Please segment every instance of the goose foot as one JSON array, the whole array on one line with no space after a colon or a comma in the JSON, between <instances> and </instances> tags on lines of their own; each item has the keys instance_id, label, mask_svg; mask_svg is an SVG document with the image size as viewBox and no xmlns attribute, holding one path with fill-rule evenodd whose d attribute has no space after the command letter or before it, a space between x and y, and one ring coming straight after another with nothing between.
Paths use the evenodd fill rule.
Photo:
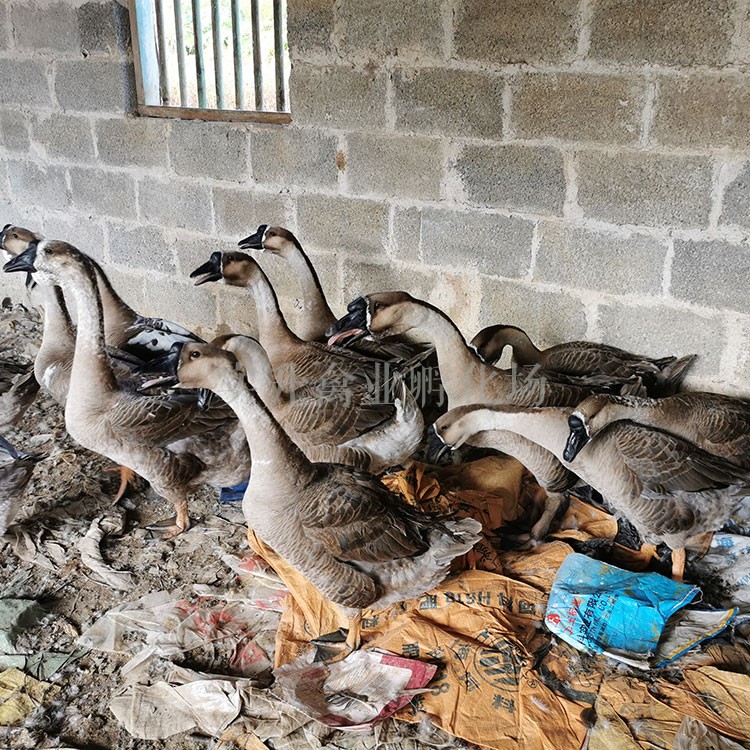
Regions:
<instances>
[{"instance_id":1,"label":"goose foot","mask_svg":"<svg viewBox=\"0 0 750 750\"><path fill-rule=\"evenodd\" d=\"M530 545L533 546L545 539L553 522L563 506L567 502L567 498L563 493L549 492L546 497L544 505L544 511L538 521L532 526L530 534Z\"/></svg>"},{"instance_id":2,"label":"goose foot","mask_svg":"<svg viewBox=\"0 0 750 750\"><path fill-rule=\"evenodd\" d=\"M648 560L653 559L658 559L657 549L656 545L643 543L641 546L640 551Z\"/></svg>"},{"instance_id":3,"label":"goose foot","mask_svg":"<svg viewBox=\"0 0 750 750\"><path fill-rule=\"evenodd\" d=\"M164 520L148 526L149 530L159 531L163 532L163 539L167 540L175 537L189 529L191 524L187 509L187 500L175 503L176 515L169 519Z\"/></svg>"},{"instance_id":4,"label":"goose foot","mask_svg":"<svg viewBox=\"0 0 750 750\"><path fill-rule=\"evenodd\" d=\"M672 579L678 582L683 582L684 576L684 570L686 559L686 552L684 548L677 548L672 550Z\"/></svg>"},{"instance_id":5,"label":"goose foot","mask_svg":"<svg viewBox=\"0 0 750 750\"><path fill-rule=\"evenodd\" d=\"M139 479L138 475L132 470L124 466L121 465L115 468L107 469L109 472L119 471L120 483L116 494L113 499L113 505L117 505L124 496L128 489L136 489L138 485Z\"/></svg>"}]
</instances>

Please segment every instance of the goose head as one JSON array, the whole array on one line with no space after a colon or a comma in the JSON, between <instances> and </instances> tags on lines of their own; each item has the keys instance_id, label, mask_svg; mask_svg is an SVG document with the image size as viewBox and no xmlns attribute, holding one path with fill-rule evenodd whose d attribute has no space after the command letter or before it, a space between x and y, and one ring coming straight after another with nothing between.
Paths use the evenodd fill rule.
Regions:
<instances>
[{"instance_id":1,"label":"goose head","mask_svg":"<svg viewBox=\"0 0 750 750\"><path fill-rule=\"evenodd\" d=\"M488 429L493 429L486 424L490 415L489 411L481 405L467 405L454 408L450 410L436 421L433 426L434 432L438 439L445 445L447 450L459 448L474 435Z\"/></svg>"},{"instance_id":2,"label":"goose head","mask_svg":"<svg viewBox=\"0 0 750 750\"><path fill-rule=\"evenodd\" d=\"M6 224L0 234L0 247L6 260L8 260L20 254L26 250L31 242L42 239L42 235L36 233L31 230L18 226Z\"/></svg>"},{"instance_id":3,"label":"goose head","mask_svg":"<svg viewBox=\"0 0 750 750\"><path fill-rule=\"evenodd\" d=\"M235 357L229 352L210 344L198 343L175 343L163 365L173 385L187 389L230 390L238 387L244 379L244 374ZM159 381L163 385L165 381Z\"/></svg>"},{"instance_id":4,"label":"goose head","mask_svg":"<svg viewBox=\"0 0 750 750\"><path fill-rule=\"evenodd\" d=\"M58 240L33 240L23 252L10 260L2 267L5 272L23 271L35 275L37 280L46 284L62 286L79 281L82 273L95 281L95 271L85 255L75 247L66 242Z\"/></svg>"},{"instance_id":5,"label":"goose head","mask_svg":"<svg viewBox=\"0 0 750 750\"><path fill-rule=\"evenodd\" d=\"M259 266L248 254L236 251L223 253L215 251L207 262L191 272L190 277L195 279L194 284L199 285L213 281L218 281L230 285L244 287L248 286L255 275L260 272Z\"/></svg>"},{"instance_id":6,"label":"goose head","mask_svg":"<svg viewBox=\"0 0 750 750\"><path fill-rule=\"evenodd\" d=\"M368 334L381 338L397 335L416 327L421 317L419 305L414 303L418 302L405 291L377 293L360 297L350 302L347 308L349 312L330 327L327 332L329 344L340 343L345 339L348 344Z\"/></svg>"},{"instance_id":7,"label":"goose head","mask_svg":"<svg viewBox=\"0 0 750 750\"><path fill-rule=\"evenodd\" d=\"M631 397L608 394L595 394L580 402L568 418L569 434L565 448L564 455L565 461L572 461L589 441L600 431L609 424L626 416L621 412L620 407L628 408L634 405L637 400Z\"/></svg>"},{"instance_id":8,"label":"goose head","mask_svg":"<svg viewBox=\"0 0 750 750\"><path fill-rule=\"evenodd\" d=\"M507 343L507 338L506 333L510 330L520 330L513 326L503 325L494 325L485 328L478 332L471 340L470 345L474 349L484 362L491 364L496 363L500 358Z\"/></svg>"},{"instance_id":9,"label":"goose head","mask_svg":"<svg viewBox=\"0 0 750 750\"><path fill-rule=\"evenodd\" d=\"M242 249L257 250L262 253L266 252L280 256L285 258L300 250L300 245L293 233L283 227L261 224L255 233L239 241L238 245Z\"/></svg>"}]
</instances>

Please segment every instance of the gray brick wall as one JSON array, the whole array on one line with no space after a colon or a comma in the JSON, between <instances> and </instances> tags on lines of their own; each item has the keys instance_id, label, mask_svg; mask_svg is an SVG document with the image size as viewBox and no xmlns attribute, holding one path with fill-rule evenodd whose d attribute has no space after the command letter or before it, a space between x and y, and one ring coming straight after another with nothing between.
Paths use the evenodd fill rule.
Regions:
<instances>
[{"instance_id":1,"label":"gray brick wall","mask_svg":"<svg viewBox=\"0 0 750 750\"><path fill-rule=\"evenodd\" d=\"M363 291L401 287L444 307L468 335L484 325L503 321L525 327L541 346L585 336L649 354L702 354L690 383L730 391L750 391L750 309L745 288L750 264L750 52L746 0L419 0L409 3L356 0L288 0L292 125L193 122L136 117L127 10L116 0L6 0L0 26L0 218L71 240L106 263L117 286L137 308L200 328L203 333L232 328L254 332L254 306L245 292L214 286L192 288L186 275L215 249L228 249L262 223L287 225L312 254L335 309ZM270 273L291 318L299 314L299 288L281 263L271 263ZM23 295L17 278L0 275L1 293Z\"/></svg>"}]
</instances>

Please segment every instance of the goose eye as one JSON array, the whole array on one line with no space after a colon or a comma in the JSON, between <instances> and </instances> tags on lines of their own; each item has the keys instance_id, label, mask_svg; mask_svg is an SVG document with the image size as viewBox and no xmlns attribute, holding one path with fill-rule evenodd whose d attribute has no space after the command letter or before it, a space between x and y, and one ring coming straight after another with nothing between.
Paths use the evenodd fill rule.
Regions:
<instances>
[{"instance_id":1,"label":"goose eye","mask_svg":"<svg viewBox=\"0 0 750 750\"><path fill-rule=\"evenodd\" d=\"M189 356L191 360L192 359L195 359L200 358L201 355L200 352L196 351L192 351Z\"/></svg>"},{"instance_id":2,"label":"goose eye","mask_svg":"<svg viewBox=\"0 0 750 750\"><path fill-rule=\"evenodd\" d=\"M268 231L267 234L268 237L272 237L276 236L276 232L272 231Z\"/></svg>"},{"instance_id":3,"label":"goose eye","mask_svg":"<svg viewBox=\"0 0 750 750\"><path fill-rule=\"evenodd\" d=\"M383 304L379 302L375 302L373 305L373 309L376 311L380 310L383 306Z\"/></svg>"}]
</instances>

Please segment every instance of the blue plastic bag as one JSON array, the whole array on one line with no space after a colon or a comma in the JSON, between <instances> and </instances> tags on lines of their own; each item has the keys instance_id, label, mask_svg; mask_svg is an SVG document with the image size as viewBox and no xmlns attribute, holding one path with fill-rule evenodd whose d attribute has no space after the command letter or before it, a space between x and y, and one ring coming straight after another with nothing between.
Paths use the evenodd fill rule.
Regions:
<instances>
[{"instance_id":1,"label":"blue plastic bag","mask_svg":"<svg viewBox=\"0 0 750 750\"><path fill-rule=\"evenodd\" d=\"M545 621L548 628L563 640L581 650L608 655L641 668L649 668L648 659L654 654L665 624L669 617L694 599L701 592L698 587L673 581L657 573L635 573L623 570L574 552L565 559L558 572L550 592Z\"/></svg>"}]
</instances>

